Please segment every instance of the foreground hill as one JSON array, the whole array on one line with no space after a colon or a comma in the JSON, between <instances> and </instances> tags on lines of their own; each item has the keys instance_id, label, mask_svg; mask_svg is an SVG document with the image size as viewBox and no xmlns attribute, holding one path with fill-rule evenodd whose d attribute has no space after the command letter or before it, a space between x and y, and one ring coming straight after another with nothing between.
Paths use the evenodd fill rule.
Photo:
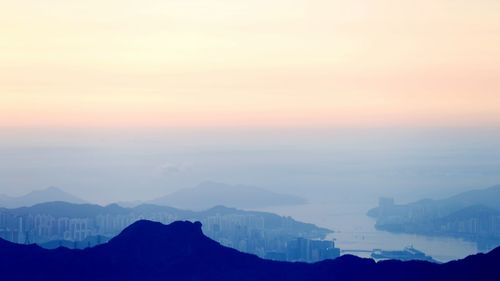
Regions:
<instances>
[{"instance_id":1,"label":"foreground hill","mask_svg":"<svg viewBox=\"0 0 500 281\"><path fill-rule=\"evenodd\" d=\"M486 254L480 254L468 257L462 260L441 264L413 261L407 262L393 261L375 262L370 259L364 259L352 256L347 256L312 264L269 261L225 247L202 234L201 223L184 222L178 221L169 225L148 221L138 221L124 230L122 233L105 244L83 250L71 250L64 248L49 250L43 249L35 245L18 245L0 239L0 275L3 280L37 280L41 281L76 280L132 280L136 281L161 280L216 280L220 281L247 280L271 281L282 280L316 280L467 280L498 280L498 272L497 268L500 263L500 248Z\"/></svg>"},{"instance_id":2,"label":"foreground hill","mask_svg":"<svg viewBox=\"0 0 500 281\"><path fill-rule=\"evenodd\" d=\"M264 257L269 253L288 253L287 242L298 237L313 239L323 238L332 231L311 224L297 221L289 217L283 217L271 213L241 210L219 206L198 212L154 205L142 205L132 208L125 208L114 204L103 207L98 205L84 204L74 204L63 202L50 202L27 207L12 209L0 208L0 237L9 241L19 243L37 243L45 247L52 248L62 245L79 248L107 241L107 237L114 237L126 227L138 220L144 219L166 223L180 220L201 221L204 227L204 233L227 246Z\"/></svg>"}]
</instances>

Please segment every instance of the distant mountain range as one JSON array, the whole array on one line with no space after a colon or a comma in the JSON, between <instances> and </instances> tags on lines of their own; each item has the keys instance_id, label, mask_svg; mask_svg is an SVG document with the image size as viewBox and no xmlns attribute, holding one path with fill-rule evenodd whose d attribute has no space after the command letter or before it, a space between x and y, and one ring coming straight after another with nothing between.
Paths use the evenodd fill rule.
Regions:
<instances>
[{"instance_id":1,"label":"distant mountain range","mask_svg":"<svg viewBox=\"0 0 500 281\"><path fill-rule=\"evenodd\" d=\"M125 207L135 207L144 204L149 204L165 206L170 206L182 209L197 210L205 210L217 206L224 206L245 209L255 209L272 206L304 204L306 200L300 197L272 192L258 187L243 185L231 185L213 182L204 182L192 188L186 188L152 200L142 201L118 202L118 205ZM45 189L33 191L23 196L15 197L0 194L0 207L7 208L29 207L40 203L53 202L59 201L79 204L88 203L79 198L56 187L49 187Z\"/></svg>"},{"instance_id":2,"label":"distant mountain range","mask_svg":"<svg viewBox=\"0 0 500 281\"><path fill-rule=\"evenodd\" d=\"M186 222L178 221L169 225L143 220L135 223L105 244L82 250L71 250L64 248L47 250L35 245L19 245L0 239L0 276L2 280L16 281L35 280L41 281L84 280L103 281L107 280L136 281L170 280L183 281L193 280L214 281L266 281L287 280L291 281L356 280L411 280L427 281L440 280L499 280L500 248L494 250L487 254L478 254L464 259L443 264L438 264L420 261L385 261L377 262L348 255L335 259L311 264L270 261L223 246L204 235L199 222Z\"/></svg>"},{"instance_id":3,"label":"distant mountain range","mask_svg":"<svg viewBox=\"0 0 500 281\"><path fill-rule=\"evenodd\" d=\"M470 206L479 205L490 208L500 210L500 185L496 185L485 189L481 189L464 192L448 198L439 200L425 199L403 205L393 205L391 210L382 210L385 206L380 206L370 210L367 215L374 217L377 217L383 214L380 212L388 212L383 215L400 215L404 212L415 211L419 210L424 214L431 216L437 215L442 216L448 215L454 212Z\"/></svg>"},{"instance_id":4,"label":"distant mountain range","mask_svg":"<svg viewBox=\"0 0 500 281\"><path fill-rule=\"evenodd\" d=\"M0 207L9 208L15 208L20 207L31 206L37 204L46 202L61 201L79 204L87 202L56 187L48 187L48 188L40 190L33 191L25 195L17 197L13 197L5 195L0 195Z\"/></svg>"},{"instance_id":5,"label":"distant mountain range","mask_svg":"<svg viewBox=\"0 0 500 281\"><path fill-rule=\"evenodd\" d=\"M377 219L376 228L389 231L396 232L416 233L428 235L443 235L454 236L469 239L477 242L481 249L487 250L500 245L500 184L489 188L465 192L442 200L436 200L426 199L403 205L395 204L389 199L381 200L379 206L369 211L368 215Z\"/></svg>"},{"instance_id":6,"label":"distant mountain range","mask_svg":"<svg viewBox=\"0 0 500 281\"><path fill-rule=\"evenodd\" d=\"M306 203L305 199L295 196L271 192L257 187L242 185L229 185L221 183L211 182L204 182L193 188L187 188L147 202L151 204L170 206L186 209L199 210L210 208L219 205L244 209L251 208L258 208L282 205L291 205L302 204Z\"/></svg>"}]
</instances>

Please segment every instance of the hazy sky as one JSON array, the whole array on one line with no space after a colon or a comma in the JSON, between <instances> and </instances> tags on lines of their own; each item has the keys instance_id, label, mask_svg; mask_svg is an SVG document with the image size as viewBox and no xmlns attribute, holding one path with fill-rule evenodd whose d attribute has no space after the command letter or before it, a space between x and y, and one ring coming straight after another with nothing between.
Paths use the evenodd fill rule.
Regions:
<instances>
[{"instance_id":1,"label":"hazy sky","mask_svg":"<svg viewBox=\"0 0 500 281\"><path fill-rule=\"evenodd\" d=\"M489 187L500 182L500 129L445 129L441 128L425 129L378 128L374 129L273 129L217 129L195 130L187 129L107 130L4 129L0 135L0 193L18 195L53 185L93 202L106 203L121 200L151 199L184 188L192 187L203 181L217 181L225 183L254 185L273 191L298 195L315 202L365 203L369 207L375 205L379 196L393 196L399 201L411 201L425 197L437 198L446 197L465 190Z\"/></svg>"},{"instance_id":2,"label":"hazy sky","mask_svg":"<svg viewBox=\"0 0 500 281\"><path fill-rule=\"evenodd\" d=\"M419 126L438 125L445 126L496 125L500 120L500 2L492 0L399 0L361 0L347 1L325 0L251 0L164 0L150 1L110 0L104 1L21 0L0 2L0 125L15 126L83 127L164 126L324 126L375 126L398 125Z\"/></svg>"},{"instance_id":3,"label":"hazy sky","mask_svg":"<svg viewBox=\"0 0 500 281\"><path fill-rule=\"evenodd\" d=\"M257 185L274 190L327 200L365 194L375 203L378 195L392 195L410 200L414 196L443 196L467 189L486 187L500 182L500 31L500 0L351 0L247 0L105 0L70 1L64 0L0 0L0 192L16 195L54 184L89 200L103 202L151 198L207 180Z\"/></svg>"}]
</instances>

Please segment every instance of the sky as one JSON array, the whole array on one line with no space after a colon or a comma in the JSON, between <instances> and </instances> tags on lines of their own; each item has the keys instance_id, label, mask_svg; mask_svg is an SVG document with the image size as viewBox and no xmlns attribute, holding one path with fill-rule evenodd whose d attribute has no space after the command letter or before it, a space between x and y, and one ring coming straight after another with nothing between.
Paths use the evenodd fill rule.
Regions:
<instances>
[{"instance_id":1,"label":"sky","mask_svg":"<svg viewBox=\"0 0 500 281\"><path fill-rule=\"evenodd\" d=\"M179 0L121 1L0 0L0 193L18 195L53 184L93 202L106 203L121 200L149 199L208 180L239 184L254 184L271 190L323 200L334 198L351 199L362 192L374 203L379 195L389 195L405 201L426 196L442 197L461 191L500 183L500 39L500 2L493 0L399 0L327 0Z\"/></svg>"},{"instance_id":2,"label":"sky","mask_svg":"<svg viewBox=\"0 0 500 281\"><path fill-rule=\"evenodd\" d=\"M0 2L0 125L6 127L233 127L388 126L491 126L500 123L500 3L496 1L435 0L413 1L364 0L344 1L305 0L247 1L236 0L100 1L21 0Z\"/></svg>"}]
</instances>

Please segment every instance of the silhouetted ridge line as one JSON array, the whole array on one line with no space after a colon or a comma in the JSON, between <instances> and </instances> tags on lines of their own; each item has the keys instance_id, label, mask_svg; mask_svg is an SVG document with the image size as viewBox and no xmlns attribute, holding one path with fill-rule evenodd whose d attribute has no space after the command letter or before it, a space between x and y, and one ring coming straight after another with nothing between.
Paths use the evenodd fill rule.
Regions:
<instances>
[{"instance_id":1,"label":"silhouetted ridge line","mask_svg":"<svg viewBox=\"0 0 500 281\"><path fill-rule=\"evenodd\" d=\"M126 228L117 236L109 241L107 245L114 247L131 247L156 250L171 250L180 246L188 246L198 242L201 240L205 240L217 243L208 238L203 234L201 229L202 225L200 222L177 221L167 225L156 222L145 220L140 220Z\"/></svg>"},{"instance_id":2,"label":"silhouetted ridge line","mask_svg":"<svg viewBox=\"0 0 500 281\"><path fill-rule=\"evenodd\" d=\"M42 281L83 280L102 281L106 280L135 281L171 280L182 281L192 280L215 281L254 280L264 281L287 280L291 281L362 280L432 280L498 280L498 266L500 262L500 247L489 253L470 256L464 259L444 264L438 264L420 261L384 261L376 263L371 259L365 259L349 255L312 264L302 263L279 262L262 259L254 255L242 253L223 246L203 235L200 222L178 221L166 225L156 222L141 220L129 226L116 237L105 244L83 250L71 250L63 248L52 250L46 250L34 245L19 245L0 240L0 279L10 281L25 280Z\"/></svg>"},{"instance_id":3,"label":"silhouetted ridge line","mask_svg":"<svg viewBox=\"0 0 500 281\"><path fill-rule=\"evenodd\" d=\"M82 249L106 242L117 235L132 223L138 220L145 219L167 223L180 220L199 221L203 222L203 232L209 237L225 245L230 245L238 250L266 257L270 253L279 253L277 257L270 255L272 259L287 260L304 260L315 261L334 256L334 252L315 256L303 254L294 256L290 253L294 250L285 246L287 242L298 237L306 239L324 239L330 230L271 213L241 210L219 206L203 211L195 211L181 210L169 207L150 205L142 205L132 208L124 208L115 204L104 206L85 204L74 204L62 202L48 202L29 207L10 209L0 208L0 236L12 242L23 244L27 242L36 243L45 248L52 249L62 246ZM327 247L325 242L321 247Z\"/></svg>"}]
</instances>

